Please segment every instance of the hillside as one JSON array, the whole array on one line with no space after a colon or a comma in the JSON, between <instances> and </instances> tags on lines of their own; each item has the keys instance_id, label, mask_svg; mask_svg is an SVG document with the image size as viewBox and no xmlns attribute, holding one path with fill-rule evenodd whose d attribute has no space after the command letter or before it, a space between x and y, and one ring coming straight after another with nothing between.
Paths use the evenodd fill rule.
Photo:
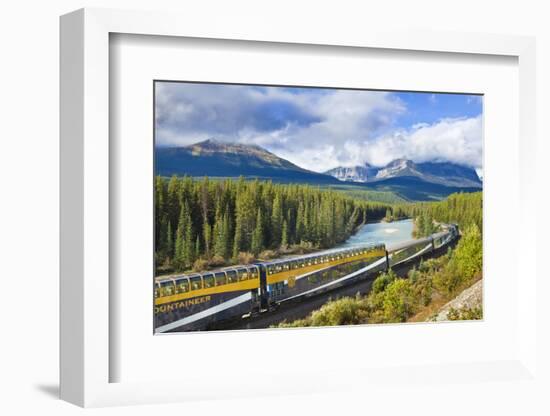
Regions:
<instances>
[{"instance_id":1,"label":"hillside","mask_svg":"<svg viewBox=\"0 0 550 416\"><path fill-rule=\"evenodd\" d=\"M239 143L229 143L211 139L191 145L179 147L157 147L155 154L156 175L167 177L174 175L183 176L219 178L244 177L248 179L262 179L280 183L299 183L326 186L344 191L361 199L391 203L411 201L431 201L440 200L455 192L472 192L479 191L482 184L473 169L449 163L426 162L418 164L406 159L398 159L381 168L376 168L369 165L353 168L337 168L322 174L305 169L259 146Z\"/></svg>"},{"instance_id":2,"label":"hillside","mask_svg":"<svg viewBox=\"0 0 550 416\"><path fill-rule=\"evenodd\" d=\"M345 182L360 183L373 183L393 178L406 177L415 177L425 182L438 184L450 187L469 188L481 188L482 184L475 170L469 167L447 162L432 162L416 163L411 160L405 159L396 159L384 166L377 168L366 164L361 166L345 167L338 167L325 172L325 173Z\"/></svg>"},{"instance_id":3,"label":"hillside","mask_svg":"<svg viewBox=\"0 0 550 416\"><path fill-rule=\"evenodd\" d=\"M481 189L478 187L464 187L448 186L437 183L429 182L415 176L400 176L365 184L363 186L369 189L386 192L391 192L409 201L435 201L443 199L451 194L459 192L477 192Z\"/></svg>"},{"instance_id":4,"label":"hillside","mask_svg":"<svg viewBox=\"0 0 550 416\"><path fill-rule=\"evenodd\" d=\"M321 174L304 169L258 146L233 143L223 143L212 139L188 146L182 147L160 147L156 149L156 174L161 176L184 175L199 177L207 176L212 177L235 177L242 176L250 178L270 179L276 182L291 182L317 184L337 184L338 180L328 175Z\"/></svg>"}]
</instances>

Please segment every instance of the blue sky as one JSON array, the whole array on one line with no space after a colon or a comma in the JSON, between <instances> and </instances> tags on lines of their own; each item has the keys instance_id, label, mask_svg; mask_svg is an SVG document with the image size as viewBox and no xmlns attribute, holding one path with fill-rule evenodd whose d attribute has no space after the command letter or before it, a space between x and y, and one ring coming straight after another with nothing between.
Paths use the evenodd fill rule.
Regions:
<instances>
[{"instance_id":1,"label":"blue sky","mask_svg":"<svg viewBox=\"0 0 550 416\"><path fill-rule=\"evenodd\" d=\"M432 124L444 118L465 118L476 117L482 113L482 97L478 95L440 93L431 93L399 92L401 93L393 93L406 104L408 111L400 115L398 122L398 127L408 128L417 123L425 123Z\"/></svg>"},{"instance_id":2,"label":"blue sky","mask_svg":"<svg viewBox=\"0 0 550 416\"><path fill-rule=\"evenodd\" d=\"M222 141L257 144L305 168L321 172L337 166L352 166L366 163L381 166L397 158L404 157L418 162L431 161L447 161L473 167L482 172L482 97L477 95L330 89L162 82L156 84L156 146L182 146L213 138Z\"/></svg>"}]
</instances>

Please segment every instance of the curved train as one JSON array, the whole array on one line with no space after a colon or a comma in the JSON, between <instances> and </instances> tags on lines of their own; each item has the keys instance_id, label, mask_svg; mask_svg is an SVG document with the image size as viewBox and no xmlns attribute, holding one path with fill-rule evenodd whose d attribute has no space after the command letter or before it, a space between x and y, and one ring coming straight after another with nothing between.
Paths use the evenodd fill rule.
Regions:
<instances>
[{"instance_id":1,"label":"curved train","mask_svg":"<svg viewBox=\"0 0 550 416\"><path fill-rule=\"evenodd\" d=\"M384 244L368 244L328 250L301 256L226 268L212 271L156 278L154 308L155 332L188 331L205 329L211 323L248 314L264 312L283 303L311 296L353 283L370 275L410 261L449 244L458 237L458 225L444 225L445 230L428 237L388 246ZM347 267L354 267L349 273L335 270Z\"/></svg>"}]
</instances>

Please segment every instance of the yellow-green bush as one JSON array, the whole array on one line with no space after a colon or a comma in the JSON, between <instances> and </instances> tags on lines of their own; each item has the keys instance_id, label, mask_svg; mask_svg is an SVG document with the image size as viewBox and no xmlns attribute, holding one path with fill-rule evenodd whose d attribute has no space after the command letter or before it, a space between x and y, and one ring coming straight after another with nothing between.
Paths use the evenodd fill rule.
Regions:
<instances>
[{"instance_id":1,"label":"yellow-green bush","mask_svg":"<svg viewBox=\"0 0 550 416\"><path fill-rule=\"evenodd\" d=\"M453 257L453 261L457 267L457 271L463 278L465 282L470 282L474 276L481 272L482 268L482 258L483 254L481 233L476 224L471 224L465 231L457 246Z\"/></svg>"},{"instance_id":2,"label":"yellow-green bush","mask_svg":"<svg viewBox=\"0 0 550 416\"><path fill-rule=\"evenodd\" d=\"M385 322L403 322L414 313L416 302L412 284L409 280L403 279L397 279L388 285L384 293L383 307L384 313Z\"/></svg>"}]
</instances>

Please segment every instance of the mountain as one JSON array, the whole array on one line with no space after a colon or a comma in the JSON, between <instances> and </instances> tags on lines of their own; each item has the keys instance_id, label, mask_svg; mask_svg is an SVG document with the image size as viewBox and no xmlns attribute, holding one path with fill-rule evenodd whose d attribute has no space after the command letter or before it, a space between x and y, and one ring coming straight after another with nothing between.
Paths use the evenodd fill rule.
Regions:
<instances>
[{"instance_id":1,"label":"mountain","mask_svg":"<svg viewBox=\"0 0 550 416\"><path fill-rule=\"evenodd\" d=\"M199 177L203 176L216 177L236 177L240 176L267 179L279 182L295 182L319 184L336 184L340 182L331 176L310 171L302 168L266 150L259 146L235 143L227 143L211 139L191 145L182 147L160 147L155 150L156 164L156 174L161 176L184 175Z\"/></svg>"},{"instance_id":2,"label":"mountain","mask_svg":"<svg viewBox=\"0 0 550 416\"><path fill-rule=\"evenodd\" d=\"M368 164L360 166L346 167L338 167L325 172L325 174L332 176L336 178L341 181L348 182L356 182L363 183L367 182L372 179L370 178L375 176L378 170Z\"/></svg>"},{"instance_id":3,"label":"mountain","mask_svg":"<svg viewBox=\"0 0 550 416\"><path fill-rule=\"evenodd\" d=\"M448 162L425 162L417 164L417 169L423 174L432 178L432 182L441 183L447 185L461 187L482 187L482 182L475 170L471 168Z\"/></svg>"},{"instance_id":4,"label":"mountain","mask_svg":"<svg viewBox=\"0 0 550 416\"><path fill-rule=\"evenodd\" d=\"M405 176L421 176L417 169L415 164L411 160L403 159L396 159L385 166L379 169L374 179L375 180L385 179L394 177Z\"/></svg>"},{"instance_id":5,"label":"mountain","mask_svg":"<svg viewBox=\"0 0 550 416\"><path fill-rule=\"evenodd\" d=\"M351 168L338 167L325 173L333 176L342 181L349 181L363 183L368 183L385 180L393 178L408 177L414 177L426 182L430 183L443 185L448 187L467 188L481 188L482 183L474 169L449 162L432 162L416 163L407 159L397 159L378 169L368 165L364 168L360 166Z\"/></svg>"}]
</instances>

